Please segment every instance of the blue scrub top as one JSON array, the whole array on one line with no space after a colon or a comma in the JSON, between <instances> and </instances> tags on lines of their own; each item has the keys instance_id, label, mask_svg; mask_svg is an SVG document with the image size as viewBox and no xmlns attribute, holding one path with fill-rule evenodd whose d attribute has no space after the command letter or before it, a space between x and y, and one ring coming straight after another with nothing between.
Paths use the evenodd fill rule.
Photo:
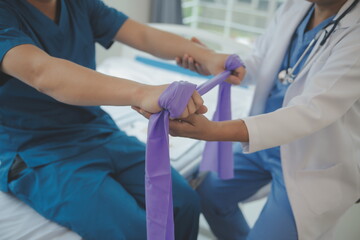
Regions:
<instances>
[{"instance_id":1,"label":"blue scrub top","mask_svg":"<svg viewBox=\"0 0 360 240\"><path fill-rule=\"evenodd\" d=\"M0 72L0 190L7 191L7 176L15 155L19 154L30 168L75 156L108 142L113 139L125 135L118 128L110 116L97 106L75 106L62 103L36 90L17 79ZM22 44L32 44L42 49L51 56L68 60L91 69L95 69L95 42L99 43L106 48L110 47L117 32L127 19L126 15L112 8L107 7L101 0L59 0L58 22L54 22L25 0L0 0L0 62L10 49ZM72 81L76 81L75 75Z\"/></svg>"},{"instance_id":2,"label":"blue scrub top","mask_svg":"<svg viewBox=\"0 0 360 240\"><path fill-rule=\"evenodd\" d=\"M315 9L312 7L308 13L302 21L297 28L295 32L290 46L291 50L286 52L279 71L283 70L289 67L293 67L310 43L315 37L318 32L329 23L333 20L334 16L327 19L314 28L308 31L306 31L307 26ZM265 108L265 113L272 112L282 107L285 94L290 84L285 85L280 82L277 76L274 81L274 85L268 97ZM266 150L269 159L272 159L277 162L280 158L280 147L276 147ZM312 47L306 54L293 74L297 75L302 67L303 67L307 59L311 52ZM290 53L290 66L288 66L288 61L289 55Z\"/></svg>"}]
</instances>

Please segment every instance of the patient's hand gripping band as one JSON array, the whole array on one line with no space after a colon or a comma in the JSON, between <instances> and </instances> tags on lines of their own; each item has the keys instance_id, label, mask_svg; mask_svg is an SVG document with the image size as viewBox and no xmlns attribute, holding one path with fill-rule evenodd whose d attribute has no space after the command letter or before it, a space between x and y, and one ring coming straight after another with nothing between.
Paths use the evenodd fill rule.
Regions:
<instances>
[{"instance_id":1,"label":"patient's hand gripping band","mask_svg":"<svg viewBox=\"0 0 360 240\"><path fill-rule=\"evenodd\" d=\"M148 129L148 137L146 149L146 164L145 171L147 236L147 240L174 240L173 209L171 169L169 151L169 117L174 118L179 117L184 110L195 89L202 95L206 93L220 83L217 109L213 119L215 121L231 120L230 91L231 84L224 82L231 74L231 71L236 69L244 65L237 55L232 55L228 57L225 66L226 70L210 80L197 87L194 84L182 81L172 83L162 94L159 99L159 104L164 110L150 117ZM219 177L224 178L229 178L233 177L233 160L231 142L209 142L205 147L203 158L201 165L201 170L209 170L218 172Z\"/></svg>"}]
</instances>

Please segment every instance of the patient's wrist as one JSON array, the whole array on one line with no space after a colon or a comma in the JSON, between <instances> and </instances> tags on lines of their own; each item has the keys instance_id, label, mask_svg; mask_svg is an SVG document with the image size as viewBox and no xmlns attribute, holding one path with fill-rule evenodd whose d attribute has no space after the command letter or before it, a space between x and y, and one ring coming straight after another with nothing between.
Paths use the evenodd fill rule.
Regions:
<instances>
[{"instance_id":1,"label":"patient's wrist","mask_svg":"<svg viewBox=\"0 0 360 240\"><path fill-rule=\"evenodd\" d=\"M150 92L150 86L143 84L137 84L139 85L135 86L132 92L134 92L129 96L131 96L131 100L132 104L130 105L135 106L141 107L142 103L146 101L146 94L149 90Z\"/></svg>"},{"instance_id":2,"label":"patient's wrist","mask_svg":"<svg viewBox=\"0 0 360 240\"><path fill-rule=\"evenodd\" d=\"M215 53L217 52L212 52L207 59L205 65L212 75L216 75L224 71L225 69L225 63L229 55L225 54Z\"/></svg>"}]
</instances>

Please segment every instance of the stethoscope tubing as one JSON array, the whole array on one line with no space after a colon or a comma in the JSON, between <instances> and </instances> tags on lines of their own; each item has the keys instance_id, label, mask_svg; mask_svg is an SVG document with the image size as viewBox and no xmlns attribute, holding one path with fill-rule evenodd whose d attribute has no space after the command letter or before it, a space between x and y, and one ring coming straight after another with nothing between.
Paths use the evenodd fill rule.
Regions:
<instances>
[{"instance_id":1,"label":"stethoscope tubing","mask_svg":"<svg viewBox=\"0 0 360 240\"><path fill-rule=\"evenodd\" d=\"M313 56L316 54L320 47L322 47L326 42L329 38L331 34L335 31L335 29L341 20L357 5L360 0L355 0L340 16L333 20L325 26L317 33L315 37L310 43L292 68L290 68L290 62L291 46L294 38L295 32L293 35L291 39L291 41L289 45L288 50L287 68L285 69L286 73L284 78L282 82L284 84L289 84L293 82L296 76L293 74L303 59L310 50L316 43L320 38L323 34L324 36L319 44L319 48L317 48L314 53ZM311 59L308 59L303 67L304 68ZM332 28L328 31L326 29L333 24ZM312 9L313 5L312 6L310 9ZM301 70L300 70L298 74L297 75L299 74Z\"/></svg>"}]
</instances>

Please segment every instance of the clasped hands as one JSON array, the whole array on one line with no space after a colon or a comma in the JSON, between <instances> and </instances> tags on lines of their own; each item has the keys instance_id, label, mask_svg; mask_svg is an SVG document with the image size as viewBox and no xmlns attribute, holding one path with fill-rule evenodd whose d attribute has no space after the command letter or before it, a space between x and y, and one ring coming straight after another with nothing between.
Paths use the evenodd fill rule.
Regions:
<instances>
[{"instance_id":1,"label":"clasped hands","mask_svg":"<svg viewBox=\"0 0 360 240\"><path fill-rule=\"evenodd\" d=\"M171 119L169 124L170 130L170 134L173 136L185 137L210 141L214 140L212 132L218 131L221 126L221 122L214 122L207 119L204 115L207 111L207 109L202 98L198 92L194 91L184 111L180 117L176 119ZM206 63L198 63L191 55L186 54L182 57L177 57L176 60L177 64L182 67L203 75L216 75L224 71L225 63L229 55L212 52L212 55ZM150 118L151 114L158 112L162 110L159 106L155 107L149 106L149 101L141 106L132 106L132 108L145 117ZM236 85L240 84L244 76L246 71L244 67L240 67L232 72L232 75L225 81ZM152 94L154 99L159 97L162 92L166 89L168 85L163 85L161 86L151 86L155 89L150 89L147 93L151 99ZM191 41L204 46L198 39L192 37ZM144 98L148 100L150 98Z\"/></svg>"}]
</instances>

